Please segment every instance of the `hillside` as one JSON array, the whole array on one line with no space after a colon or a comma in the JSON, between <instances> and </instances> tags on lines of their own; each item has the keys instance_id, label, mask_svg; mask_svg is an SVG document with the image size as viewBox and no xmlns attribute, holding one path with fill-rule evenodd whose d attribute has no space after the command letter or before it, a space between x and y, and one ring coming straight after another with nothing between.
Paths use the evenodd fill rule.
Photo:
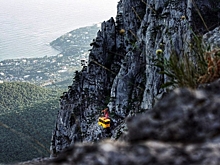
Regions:
<instances>
[{"instance_id":1,"label":"hillside","mask_svg":"<svg viewBox=\"0 0 220 165\"><path fill-rule=\"evenodd\" d=\"M10 83L4 83L0 84L0 89L1 93L0 100L0 129L1 135L0 142L1 146L0 163L5 163L18 162L33 159L33 158L49 156L49 151L51 135L51 131L54 125L57 111L59 106L58 99L58 91L56 91L36 86L32 84L19 82L14 82Z\"/></svg>"},{"instance_id":2,"label":"hillside","mask_svg":"<svg viewBox=\"0 0 220 165\"><path fill-rule=\"evenodd\" d=\"M35 103L40 102L43 100L47 100L54 96L55 95L57 91L47 90L49 89L44 88L25 82L24 83L18 82L13 82L7 83L5 82L0 84L0 89L1 93L0 98L0 115L7 113L10 113L16 110L21 109L22 111L23 106L30 106Z\"/></svg>"},{"instance_id":3,"label":"hillside","mask_svg":"<svg viewBox=\"0 0 220 165\"><path fill-rule=\"evenodd\" d=\"M95 25L84 27L79 28L71 31L61 36L55 40L50 43L51 46L59 51L65 56L74 56L74 59L77 60L84 59L88 59L88 54L89 54L88 50L91 48L90 45L90 44L95 37L97 32L100 28L97 23Z\"/></svg>"}]
</instances>

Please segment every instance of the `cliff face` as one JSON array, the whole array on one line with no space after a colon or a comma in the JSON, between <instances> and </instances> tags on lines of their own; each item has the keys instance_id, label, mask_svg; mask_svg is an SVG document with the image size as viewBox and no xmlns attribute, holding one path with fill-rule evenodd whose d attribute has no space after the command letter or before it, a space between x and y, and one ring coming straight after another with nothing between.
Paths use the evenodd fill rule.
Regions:
<instances>
[{"instance_id":1,"label":"cliff face","mask_svg":"<svg viewBox=\"0 0 220 165\"><path fill-rule=\"evenodd\" d=\"M40 163L38 164L57 165L72 165L70 164L79 165L132 165L136 164L141 165L195 165L218 165L220 157L220 147L219 143L220 139L220 133L219 129L220 123L220 113L219 108L220 104L219 99L220 82L219 80L214 83L203 86L200 90L182 89L176 89L157 103L154 108L143 114L128 118L127 123L128 127L127 142L107 140L97 143L76 144L70 147L59 155L57 158Z\"/></svg>"},{"instance_id":2,"label":"cliff face","mask_svg":"<svg viewBox=\"0 0 220 165\"><path fill-rule=\"evenodd\" d=\"M159 74L159 69L155 66L154 62L157 57L156 52L157 49L162 49L163 53L166 58L170 58L170 53L174 51L177 55L188 54L192 53L190 48L192 39L194 34L202 34L219 26L220 14L220 2L211 0L185 0L181 1L159 0L121 0L118 4L118 10L116 20L112 19L102 23L101 29L97 34L97 38L90 44L93 46L90 53L88 63L80 72L76 72L73 83L61 98L60 105L60 110L57 116L57 122L52 137L52 142L51 147L52 155L55 155L64 149L77 142L93 142L108 137L116 139L127 129L124 120L127 116L131 116L151 109L162 96L165 91L161 88L161 84L167 82L167 77ZM101 114L101 110L109 106L111 120L112 118L111 130L107 132L97 125L97 119Z\"/></svg>"}]
</instances>

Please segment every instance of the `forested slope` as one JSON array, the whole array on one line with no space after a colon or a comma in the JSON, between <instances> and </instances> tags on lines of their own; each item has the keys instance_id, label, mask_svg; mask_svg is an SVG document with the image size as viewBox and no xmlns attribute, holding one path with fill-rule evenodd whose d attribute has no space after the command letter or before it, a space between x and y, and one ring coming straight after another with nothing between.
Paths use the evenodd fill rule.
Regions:
<instances>
[{"instance_id":1,"label":"forested slope","mask_svg":"<svg viewBox=\"0 0 220 165\"><path fill-rule=\"evenodd\" d=\"M40 102L43 100L48 100L52 98L56 95L57 91L51 90L45 89L47 88L42 88L38 86L29 83L23 82L25 83L17 82L11 82L9 83L4 83L0 84L0 93L1 91L0 100L0 115L6 113L10 113L10 112L15 110L22 109L23 106L27 106L32 105L35 103Z\"/></svg>"},{"instance_id":2,"label":"forested slope","mask_svg":"<svg viewBox=\"0 0 220 165\"><path fill-rule=\"evenodd\" d=\"M55 90L52 90L36 86L32 84L26 83L16 82L11 83L4 83L0 84L0 89L1 93L0 98L0 128L1 136L0 140L1 148L0 159L0 163L18 162L21 161L28 160L39 157L49 156L49 150L51 135L51 131L53 127L55 122L55 118L59 105L58 100L58 96L59 92Z\"/></svg>"}]
</instances>

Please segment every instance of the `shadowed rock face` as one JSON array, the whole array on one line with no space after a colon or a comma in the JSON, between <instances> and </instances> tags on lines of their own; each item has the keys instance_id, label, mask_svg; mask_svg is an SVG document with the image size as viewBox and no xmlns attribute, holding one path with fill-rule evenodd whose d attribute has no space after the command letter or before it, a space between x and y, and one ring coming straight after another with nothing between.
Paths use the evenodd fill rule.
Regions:
<instances>
[{"instance_id":1,"label":"shadowed rock face","mask_svg":"<svg viewBox=\"0 0 220 165\"><path fill-rule=\"evenodd\" d=\"M194 8L195 6L195 10L192 10L192 14L193 18L192 25L195 30L193 30L197 33L204 34L204 32L207 32L213 30L215 27L220 25L219 16L220 18L220 4L219 0L192 0L192 4Z\"/></svg>"},{"instance_id":2,"label":"shadowed rock face","mask_svg":"<svg viewBox=\"0 0 220 165\"><path fill-rule=\"evenodd\" d=\"M95 142L110 137L113 139L118 139L122 133L126 131L127 126L124 122L125 118L144 112L150 113L144 127L139 123L142 128L150 128L139 133L134 126L135 135L129 137L130 141L135 141L138 139L144 139L168 141L183 141L189 139L192 141L204 141L205 134L211 130L216 130L219 125L214 125L204 132L198 133L205 123L199 123L199 119L194 119L193 115L199 115L204 111L199 109L192 113L193 108L183 106L177 114L171 110L167 110L166 113L160 112L161 107L156 106L154 111L150 110L163 95L165 91L161 88L161 84L167 82L167 77L159 74L159 70L154 64L157 49L162 49L165 57L169 58L172 51L181 57L182 53L191 54L190 44L193 34L193 30L197 34L203 34L207 31L207 27L213 30L219 23L220 18L219 9L220 2L212 0L183 0L179 1L161 0L148 0L144 1L140 0L122 0L118 2L116 21L112 18L105 22L103 22L100 30L97 34L97 38L91 43L92 47L88 61L88 65L83 67L82 71L76 72L73 83L63 95L60 104L61 109L58 113L55 128L52 135L51 152L54 157L63 150L78 142ZM105 132L97 123L97 119L101 115L101 111L108 106L112 122L110 132ZM188 138L194 130L185 134L177 131L175 126L170 123L174 118L180 128L196 125L197 131L198 137ZM217 45L218 40L219 30L214 31L203 37L210 44ZM187 90L180 91L192 97L198 95ZM164 133L165 125L169 128L170 134ZM200 105L200 102L196 103L189 99L185 99L193 105L196 104ZM129 119L128 124L132 131L132 125L129 125L133 120ZM185 116L184 120L179 121L179 116ZM172 107L178 110L178 103ZM145 121L145 118L140 117L140 121ZM174 93L173 99L179 95ZM181 104L185 100L179 100ZM163 134L156 134L161 131ZM187 120L192 118L192 122ZM210 137L214 136L211 132ZM121 30L125 31L122 34Z\"/></svg>"}]
</instances>

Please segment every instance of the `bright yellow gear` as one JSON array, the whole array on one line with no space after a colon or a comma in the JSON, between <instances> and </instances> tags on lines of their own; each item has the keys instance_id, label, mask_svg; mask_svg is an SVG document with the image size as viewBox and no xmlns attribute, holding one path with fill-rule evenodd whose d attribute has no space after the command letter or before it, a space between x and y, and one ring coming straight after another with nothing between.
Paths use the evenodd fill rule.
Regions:
<instances>
[{"instance_id":1,"label":"bright yellow gear","mask_svg":"<svg viewBox=\"0 0 220 165\"><path fill-rule=\"evenodd\" d=\"M109 128L110 126L110 119L107 118L107 119L104 117L99 117L98 121L98 125L102 126L104 128Z\"/></svg>"}]
</instances>

